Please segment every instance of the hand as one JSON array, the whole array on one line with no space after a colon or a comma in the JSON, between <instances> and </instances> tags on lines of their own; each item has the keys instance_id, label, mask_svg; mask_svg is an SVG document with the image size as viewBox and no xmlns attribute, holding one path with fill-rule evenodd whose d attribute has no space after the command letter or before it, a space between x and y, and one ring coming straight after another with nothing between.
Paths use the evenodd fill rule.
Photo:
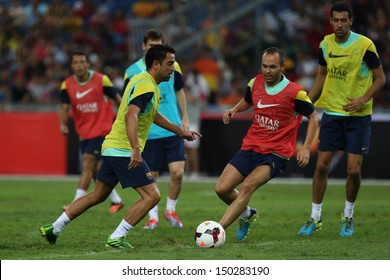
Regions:
<instances>
[{"instance_id":1,"label":"hand","mask_svg":"<svg viewBox=\"0 0 390 280\"><path fill-rule=\"evenodd\" d=\"M142 158L139 149L133 149L132 152L131 159L130 157L130 162L128 166L128 169L137 168L142 165Z\"/></svg>"},{"instance_id":2,"label":"hand","mask_svg":"<svg viewBox=\"0 0 390 280\"><path fill-rule=\"evenodd\" d=\"M350 102L343 106L343 110L347 112L352 114L357 112L361 111L365 103L362 97L358 98L351 98L347 97L347 98Z\"/></svg>"},{"instance_id":3,"label":"hand","mask_svg":"<svg viewBox=\"0 0 390 280\"><path fill-rule=\"evenodd\" d=\"M183 132L181 136L183 138L189 141L191 141L196 140L196 136L201 137L203 136L198 132L191 130L183 130Z\"/></svg>"},{"instance_id":4,"label":"hand","mask_svg":"<svg viewBox=\"0 0 390 280\"><path fill-rule=\"evenodd\" d=\"M68 126L63 124L61 124L60 127L60 132L61 134L66 136L67 134L68 136L69 131Z\"/></svg>"},{"instance_id":5,"label":"hand","mask_svg":"<svg viewBox=\"0 0 390 280\"><path fill-rule=\"evenodd\" d=\"M297 158L297 162L298 166L302 168L306 166L309 162L310 158L310 150L306 148L300 148L302 149L298 150L296 158Z\"/></svg>"},{"instance_id":6,"label":"hand","mask_svg":"<svg viewBox=\"0 0 390 280\"><path fill-rule=\"evenodd\" d=\"M228 124L229 123L231 118L233 118L236 112L234 111L236 110L231 109L226 111L225 112L223 116L223 122L224 124Z\"/></svg>"}]
</instances>

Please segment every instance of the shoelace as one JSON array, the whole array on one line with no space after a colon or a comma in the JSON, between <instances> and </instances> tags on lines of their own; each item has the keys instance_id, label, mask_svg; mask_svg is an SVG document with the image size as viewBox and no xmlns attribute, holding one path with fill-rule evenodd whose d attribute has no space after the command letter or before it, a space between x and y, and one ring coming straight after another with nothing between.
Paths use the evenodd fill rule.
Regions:
<instances>
[{"instance_id":1,"label":"shoelace","mask_svg":"<svg viewBox=\"0 0 390 280\"><path fill-rule=\"evenodd\" d=\"M172 213L167 214L167 218L172 218L177 221L178 219L179 221L179 219L176 213L174 212L170 212Z\"/></svg>"},{"instance_id":2,"label":"shoelace","mask_svg":"<svg viewBox=\"0 0 390 280\"><path fill-rule=\"evenodd\" d=\"M244 227L248 221L250 219L242 220L244 219L240 219L239 222L239 227L240 229Z\"/></svg>"},{"instance_id":3,"label":"shoelace","mask_svg":"<svg viewBox=\"0 0 390 280\"><path fill-rule=\"evenodd\" d=\"M178 220L178 215L177 217L176 213L172 213L170 216L174 218L176 220Z\"/></svg>"},{"instance_id":4,"label":"shoelace","mask_svg":"<svg viewBox=\"0 0 390 280\"><path fill-rule=\"evenodd\" d=\"M311 220L307 220L305 224L305 228L307 228L311 226L312 223L313 225L314 221L312 219Z\"/></svg>"},{"instance_id":5,"label":"shoelace","mask_svg":"<svg viewBox=\"0 0 390 280\"><path fill-rule=\"evenodd\" d=\"M108 242L109 245L117 247L129 247L128 241L127 243L124 239L124 237L119 238L114 240L110 240L112 241Z\"/></svg>"},{"instance_id":6,"label":"shoelace","mask_svg":"<svg viewBox=\"0 0 390 280\"><path fill-rule=\"evenodd\" d=\"M352 223L352 219L346 218L346 222L345 223L346 225L345 230L347 230L351 227Z\"/></svg>"}]
</instances>

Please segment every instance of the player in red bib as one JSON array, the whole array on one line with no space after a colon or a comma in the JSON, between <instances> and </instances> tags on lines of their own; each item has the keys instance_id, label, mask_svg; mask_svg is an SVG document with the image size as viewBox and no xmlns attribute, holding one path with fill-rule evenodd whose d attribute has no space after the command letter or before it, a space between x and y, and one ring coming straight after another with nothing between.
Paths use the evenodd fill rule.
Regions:
<instances>
[{"instance_id":1,"label":"player in red bib","mask_svg":"<svg viewBox=\"0 0 390 280\"><path fill-rule=\"evenodd\" d=\"M101 163L101 146L105 137L111 130L114 118L114 114L111 100L113 100L118 107L122 99L108 77L108 76L89 69L90 65L88 61L87 56L84 52L76 51L71 55L71 67L74 74L65 79L61 86L60 128L61 134L66 135L69 133L68 127L69 111L71 107L76 131L80 139L80 150L82 154L82 167L81 174L74 200L86 194L91 181L96 175ZM114 213L120 210L123 206L122 199L114 189L110 196L111 200L110 213ZM68 205L62 207L65 211Z\"/></svg>"},{"instance_id":2,"label":"player in red bib","mask_svg":"<svg viewBox=\"0 0 390 280\"><path fill-rule=\"evenodd\" d=\"M241 148L226 166L217 183L215 189L219 197L229 206L219 223L226 229L239 217L239 226L236 238L241 241L247 236L251 222L258 218L258 210L247 206L252 195L257 189L282 172L286 167L288 161L294 153L298 128L303 115L308 118L308 125L304 145L297 151L297 165L304 168L308 163L310 154L309 150L314 138L318 125L317 115L313 105L302 87L290 81L282 74L284 66L284 53L277 48L273 47L263 51L261 68L263 72L249 82L246 94L232 109L226 111L223 116L223 121L226 125L237 113L245 111L253 106L253 118L252 123L243 141ZM235 188L241 183L240 192Z\"/></svg>"}]
</instances>

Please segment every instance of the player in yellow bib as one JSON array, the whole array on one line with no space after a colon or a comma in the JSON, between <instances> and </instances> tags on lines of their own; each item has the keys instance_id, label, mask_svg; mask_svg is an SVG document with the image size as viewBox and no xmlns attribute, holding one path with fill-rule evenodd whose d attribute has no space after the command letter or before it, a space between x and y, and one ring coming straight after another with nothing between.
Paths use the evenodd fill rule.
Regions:
<instances>
[{"instance_id":1,"label":"player in yellow bib","mask_svg":"<svg viewBox=\"0 0 390 280\"><path fill-rule=\"evenodd\" d=\"M133 248L125 239L129 231L137 225L160 200L160 193L149 168L146 162L142 159L141 154L144 148L150 127L154 123L190 141L201 135L196 132L183 129L169 120L158 112L160 97L160 92L157 85L161 82L169 79L173 72L175 59L175 50L167 45L157 45L149 49L145 57L146 65L146 71L134 76L126 87L115 121L110 132L106 137L102 146L103 163L98 173L94 191L74 201L64 213L53 223L40 228L41 235L51 244L55 244L58 237L65 226L88 209L104 201L120 181L122 188L133 188L142 197L132 205L131 205L124 218L113 233L109 236L106 242L106 247L121 248Z\"/></svg>"},{"instance_id":2,"label":"player in yellow bib","mask_svg":"<svg viewBox=\"0 0 390 280\"><path fill-rule=\"evenodd\" d=\"M297 235L311 235L322 227L322 204L327 186L328 173L330 168L334 152L339 150L347 152L347 170L345 207L341 217L341 227L340 236L352 236L354 231L354 224L353 215L355 203L361 183L361 169L364 155L368 154L369 149L372 106L372 96L385 85L385 75L374 44L370 39L349 30L353 22L352 9L347 3L339 2L332 5L330 13L330 23L333 27L334 33L325 37L320 44L319 58L320 70L308 95L311 100L316 100L321 92L319 99L313 104L317 107L324 109L320 127L317 165L313 178L312 209L310 218L299 231Z\"/></svg>"}]
</instances>

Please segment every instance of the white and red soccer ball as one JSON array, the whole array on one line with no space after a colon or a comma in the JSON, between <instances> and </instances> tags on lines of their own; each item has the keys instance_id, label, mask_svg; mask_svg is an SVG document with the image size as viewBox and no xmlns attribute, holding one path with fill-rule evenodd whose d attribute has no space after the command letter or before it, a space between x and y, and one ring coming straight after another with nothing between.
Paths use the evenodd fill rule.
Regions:
<instances>
[{"instance_id":1,"label":"white and red soccer ball","mask_svg":"<svg viewBox=\"0 0 390 280\"><path fill-rule=\"evenodd\" d=\"M216 248L220 247L224 244L226 236L225 231L222 226L218 223L214 221L209 220L201 223L197 228L195 232L195 236L194 237L196 245L201 248Z\"/></svg>"}]
</instances>

